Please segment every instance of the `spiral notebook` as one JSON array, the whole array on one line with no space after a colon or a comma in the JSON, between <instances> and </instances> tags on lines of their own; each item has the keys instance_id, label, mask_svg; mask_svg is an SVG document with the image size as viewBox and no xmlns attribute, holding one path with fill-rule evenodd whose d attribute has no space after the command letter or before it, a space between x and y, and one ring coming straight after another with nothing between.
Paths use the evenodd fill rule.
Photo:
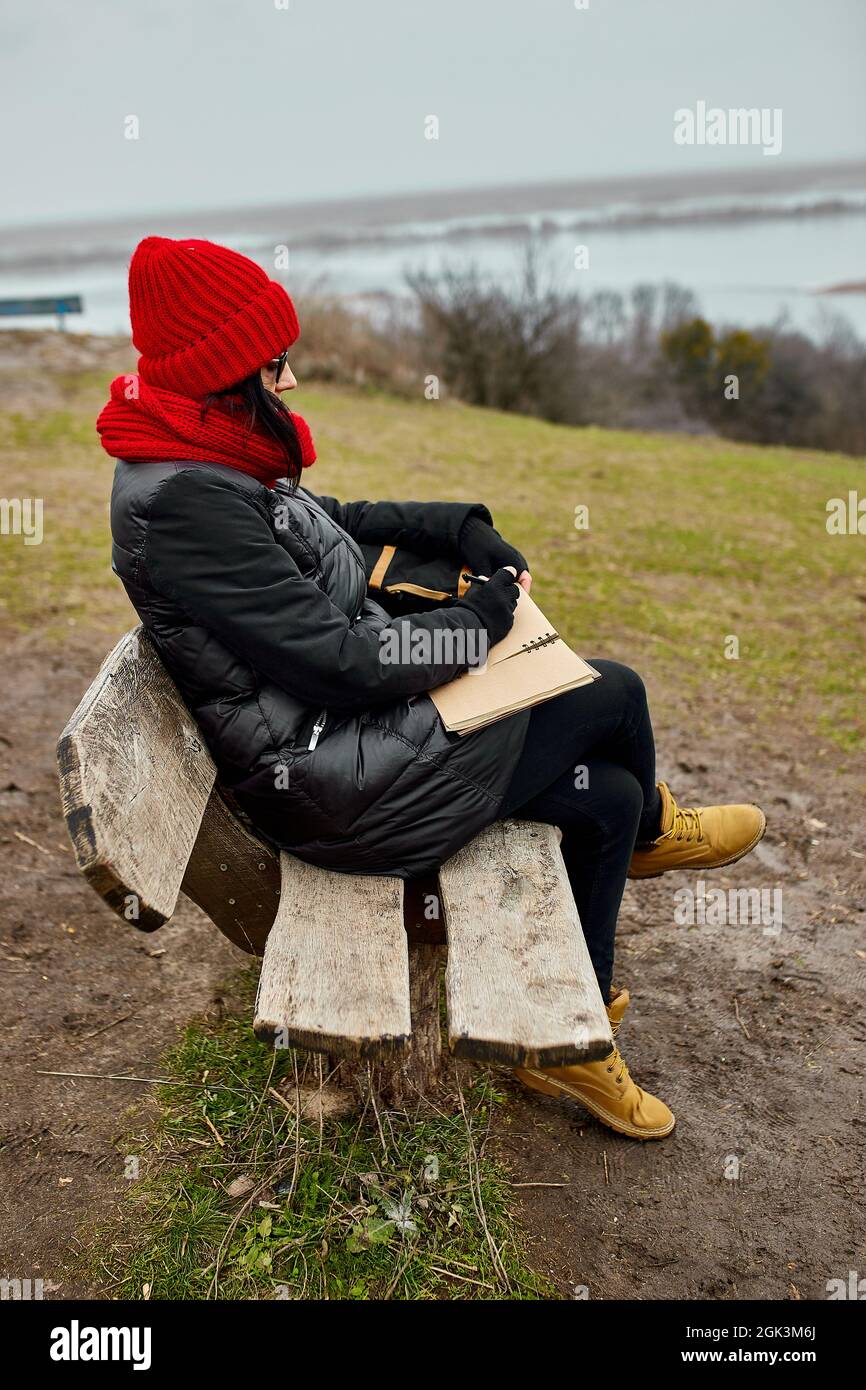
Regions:
<instances>
[{"instance_id":1,"label":"spiral notebook","mask_svg":"<svg viewBox=\"0 0 866 1390\"><path fill-rule=\"evenodd\" d=\"M521 589L512 627L504 639L490 649L486 666L476 671L468 671L429 693L447 729L462 734L472 732L517 711L548 700L561 693L591 683L602 675L571 650L527 593Z\"/></svg>"}]
</instances>

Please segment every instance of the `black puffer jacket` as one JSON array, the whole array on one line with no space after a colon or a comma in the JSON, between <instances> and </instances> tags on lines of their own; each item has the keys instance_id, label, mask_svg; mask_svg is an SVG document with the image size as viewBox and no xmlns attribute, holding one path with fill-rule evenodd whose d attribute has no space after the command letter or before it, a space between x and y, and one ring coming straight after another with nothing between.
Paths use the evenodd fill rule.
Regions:
<instances>
[{"instance_id":1,"label":"black puffer jacket","mask_svg":"<svg viewBox=\"0 0 866 1390\"><path fill-rule=\"evenodd\" d=\"M479 632L483 624L467 605L454 601L397 620L367 594L370 559L391 544L419 556L429 582L437 555L457 559L459 527L469 513L492 519L481 504L339 501L279 485L272 490L228 466L192 463L117 463L111 502L112 564L203 732L223 783L265 834L303 859L336 870L410 877L430 872L495 818L524 742L528 711L464 737L447 733L427 692L465 669L465 663L387 664L380 661L380 631L390 623L431 634L448 628Z\"/></svg>"}]
</instances>

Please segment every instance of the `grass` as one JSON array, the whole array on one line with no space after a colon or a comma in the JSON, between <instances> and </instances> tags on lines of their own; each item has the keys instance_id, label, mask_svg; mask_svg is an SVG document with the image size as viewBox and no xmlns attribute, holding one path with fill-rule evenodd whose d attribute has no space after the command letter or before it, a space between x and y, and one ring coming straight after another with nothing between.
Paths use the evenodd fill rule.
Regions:
<instances>
[{"instance_id":1,"label":"grass","mask_svg":"<svg viewBox=\"0 0 866 1390\"><path fill-rule=\"evenodd\" d=\"M272 1053L255 1040L249 1026L254 974L250 970L241 978L242 1011L216 1024L193 1022L163 1064L172 1084L157 1089L158 1121L126 1146L126 1170L140 1173L122 1207L121 1223L101 1230L91 1251L91 1276L115 1297L141 1299L531 1299L557 1296L555 1289L530 1270L511 1216L507 1173L483 1150L492 1112L504 1099L485 1072L477 1071L459 1093L459 1104L447 1108L422 1101L413 1113L380 1110L370 1104L359 1114L326 1116L298 1104L321 1085L318 1061L287 1050ZM241 1178L245 1191L234 1197L228 1189Z\"/></svg>"},{"instance_id":2,"label":"grass","mask_svg":"<svg viewBox=\"0 0 866 1390\"><path fill-rule=\"evenodd\" d=\"M528 555L535 578L534 594L568 640L587 656L613 656L639 668L651 687L706 709L717 702L739 706L768 728L780 715L845 751L862 744L866 650L861 638L866 586L861 580L864 537L827 535L826 502L853 489L866 496L866 460L739 444L712 438L575 429L445 402L395 400L376 392L319 386L299 393L298 405L314 424L320 459L304 480L314 490L343 498L385 496L485 500L501 532ZM4 536L5 580L0 620L17 628L44 627L52 637L76 623L116 634L133 616L110 569L106 507L112 468L97 444L93 423L105 385L91 373L80 378L65 410L0 415L5 496L43 496L46 538L40 547ZM589 530L574 529L575 507L589 507ZM739 642L739 658L725 657L727 637Z\"/></svg>"}]
</instances>

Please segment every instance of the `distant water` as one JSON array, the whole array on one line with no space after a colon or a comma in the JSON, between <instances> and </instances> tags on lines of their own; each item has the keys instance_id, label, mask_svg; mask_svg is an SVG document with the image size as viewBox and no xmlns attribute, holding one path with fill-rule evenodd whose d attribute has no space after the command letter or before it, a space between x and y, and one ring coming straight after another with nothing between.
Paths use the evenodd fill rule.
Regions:
<instances>
[{"instance_id":1,"label":"distant water","mask_svg":"<svg viewBox=\"0 0 866 1390\"><path fill-rule=\"evenodd\" d=\"M328 291L355 299L406 293L405 272L474 262L488 274L507 281L516 275L527 239L536 238L548 273L564 290L628 292L638 284L674 282L694 292L701 312L711 321L757 327L786 317L789 324L814 335L821 334L829 316L841 316L866 341L866 293L824 295L815 292L838 284L866 282L866 167L850 165L790 171L756 169L720 176L669 176L475 190L219 212L207 212L37 228L0 228L0 297L81 293L86 312L69 320L70 328L99 333L129 333L125 273L130 252L142 234L202 235L231 244L251 255L296 292L302 314L304 289L323 281ZM274 272L274 248L289 246L290 271ZM575 247L589 247L589 269L575 270ZM51 320L0 320L3 326L41 326Z\"/></svg>"}]
</instances>

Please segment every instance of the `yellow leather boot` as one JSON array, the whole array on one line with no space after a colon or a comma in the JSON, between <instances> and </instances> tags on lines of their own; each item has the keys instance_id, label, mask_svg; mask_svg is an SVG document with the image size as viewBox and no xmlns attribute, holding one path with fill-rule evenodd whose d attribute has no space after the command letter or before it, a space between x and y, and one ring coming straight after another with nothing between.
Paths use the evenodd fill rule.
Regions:
<instances>
[{"instance_id":1,"label":"yellow leather boot","mask_svg":"<svg viewBox=\"0 0 866 1390\"><path fill-rule=\"evenodd\" d=\"M624 1135L644 1140L662 1138L671 1132L675 1124L675 1116L662 1101L641 1089L632 1079L616 1043L619 1027L630 1000L628 989L617 990L607 1007L614 1041L614 1050L602 1061L552 1068L514 1068L514 1074L526 1085L545 1094L576 1100L607 1126Z\"/></svg>"},{"instance_id":2,"label":"yellow leather boot","mask_svg":"<svg viewBox=\"0 0 866 1390\"><path fill-rule=\"evenodd\" d=\"M696 808L679 808L666 782L657 783L662 805L660 835L649 844L635 847L628 873L630 879L657 877L667 871L684 869L701 870L715 868L734 863L753 849L765 833L766 819L760 808L752 804L735 804Z\"/></svg>"}]
</instances>

